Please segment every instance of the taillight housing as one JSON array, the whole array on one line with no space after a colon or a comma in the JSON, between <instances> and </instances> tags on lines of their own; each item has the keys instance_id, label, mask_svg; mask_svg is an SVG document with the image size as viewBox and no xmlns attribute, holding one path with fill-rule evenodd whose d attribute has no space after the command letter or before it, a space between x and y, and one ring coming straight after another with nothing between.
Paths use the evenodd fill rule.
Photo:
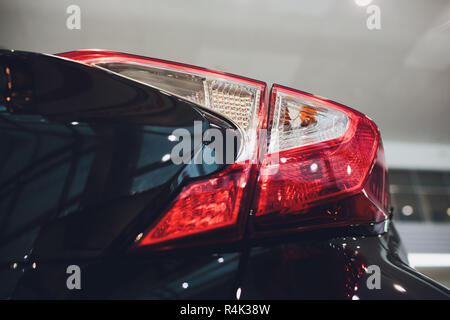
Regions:
<instances>
[{"instance_id":1,"label":"taillight housing","mask_svg":"<svg viewBox=\"0 0 450 320\"><path fill-rule=\"evenodd\" d=\"M389 212L389 198L387 174L380 134L372 120L359 112L338 103L307 93L278 85L273 86L269 97L265 96L266 84L260 81L179 63L121 53L98 50L83 50L59 54L59 56L100 68L143 83L191 102L206 110L219 114L232 122L242 134L244 145L235 162L224 169L205 178L189 181L168 207L151 226L141 226L145 231L137 237L137 247L148 246L160 249L167 249L201 243L211 243L235 241L243 238L247 217L251 216L248 226L250 236L255 238L273 234L283 234L297 231L377 223L386 220Z\"/></svg>"},{"instance_id":2,"label":"taillight housing","mask_svg":"<svg viewBox=\"0 0 450 320\"><path fill-rule=\"evenodd\" d=\"M303 92L274 84L270 99L269 132L268 152L264 156L260 167L253 206L254 212L254 232L283 232L289 229L302 229L361 224L379 222L386 219L389 205L387 175L379 131L371 119L352 109L332 101Z\"/></svg>"},{"instance_id":3,"label":"taillight housing","mask_svg":"<svg viewBox=\"0 0 450 320\"><path fill-rule=\"evenodd\" d=\"M179 63L121 53L99 50L82 50L59 54L58 56L77 61L141 82L167 93L189 101L208 111L219 114L233 123L240 132L243 142L235 163L229 165L222 171L211 175L206 178L189 182L156 221L150 226L145 226L144 236L139 236L138 246L152 246L160 248L169 248L197 243L227 242L241 239L250 204L249 197L253 192L257 166L258 144L258 133L265 125L265 118L267 113L265 101L266 84L256 80ZM188 236L191 242L183 241Z\"/></svg>"}]
</instances>

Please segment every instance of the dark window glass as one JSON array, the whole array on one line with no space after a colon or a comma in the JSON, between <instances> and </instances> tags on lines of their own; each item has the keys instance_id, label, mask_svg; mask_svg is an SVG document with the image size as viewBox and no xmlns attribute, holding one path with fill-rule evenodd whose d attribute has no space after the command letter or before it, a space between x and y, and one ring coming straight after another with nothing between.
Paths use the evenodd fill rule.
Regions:
<instances>
[{"instance_id":1,"label":"dark window glass","mask_svg":"<svg viewBox=\"0 0 450 320\"><path fill-rule=\"evenodd\" d=\"M407 193L393 193L391 196L391 202L394 209L394 216L396 220L405 221L418 221L423 220L422 209L421 211L419 199L413 194Z\"/></svg>"},{"instance_id":2,"label":"dark window glass","mask_svg":"<svg viewBox=\"0 0 450 320\"><path fill-rule=\"evenodd\" d=\"M407 170L389 170L389 181L391 185L408 186L412 185L411 175L411 171Z\"/></svg>"},{"instance_id":3,"label":"dark window glass","mask_svg":"<svg viewBox=\"0 0 450 320\"><path fill-rule=\"evenodd\" d=\"M433 221L444 222L450 222L450 200L449 196L445 195L428 195L426 198L428 205L430 209L431 216Z\"/></svg>"},{"instance_id":4,"label":"dark window glass","mask_svg":"<svg viewBox=\"0 0 450 320\"><path fill-rule=\"evenodd\" d=\"M401 170L395 169L391 169L389 172L391 199L392 205L394 208L394 218L403 221L416 221L420 220L440 222L450 222L450 171Z\"/></svg>"},{"instance_id":5,"label":"dark window glass","mask_svg":"<svg viewBox=\"0 0 450 320\"><path fill-rule=\"evenodd\" d=\"M430 171L417 171L418 181L419 185L424 186L431 186L444 187L445 185L445 176L442 172Z\"/></svg>"}]
</instances>

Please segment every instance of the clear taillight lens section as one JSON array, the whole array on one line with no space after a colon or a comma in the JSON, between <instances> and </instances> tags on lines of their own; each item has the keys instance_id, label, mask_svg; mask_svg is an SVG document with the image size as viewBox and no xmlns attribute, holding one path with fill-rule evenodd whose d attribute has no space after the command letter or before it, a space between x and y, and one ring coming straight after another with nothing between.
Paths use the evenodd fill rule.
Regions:
<instances>
[{"instance_id":1,"label":"clear taillight lens section","mask_svg":"<svg viewBox=\"0 0 450 320\"><path fill-rule=\"evenodd\" d=\"M165 212L153 223L139 242L138 246L153 245L171 247L174 240L179 240L189 236L200 236L202 242L211 230L216 232L208 240L230 241L241 237L242 226L245 221L250 203L244 199L244 194L249 194L255 185L257 157L257 132L262 126L267 111L264 108L265 83L250 79L178 63L126 54L99 50L83 50L59 54L59 56L78 61L127 77L192 102L201 107L217 113L233 122L242 133L244 142L236 161L223 171L209 176L208 178L192 181L182 189L180 193ZM224 236L218 238L219 233Z\"/></svg>"},{"instance_id":2,"label":"clear taillight lens section","mask_svg":"<svg viewBox=\"0 0 450 320\"><path fill-rule=\"evenodd\" d=\"M244 132L251 136L255 132L258 125L258 118L262 93L266 85L261 82L246 78L218 72L174 62L126 54L99 50L81 50L60 54L59 56L79 61L102 68L144 83L160 90L190 101L200 106L219 113L232 121Z\"/></svg>"},{"instance_id":3,"label":"clear taillight lens section","mask_svg":"<svg viewBox=\"0 0 450 320\"><path fill-rule=\"evenodd\" d=\"M318 99L292 95L274 88L276 93L273 97L273 115L270 135L271 139L269 147L269 152L271 153L326 141L342 136L348 128L349 119L346 113L330 107Z\"/></svg>"},{"instance_id":4,"label":"clear taillight lens section","mask_svg":"<svg viewBox=\"0 0 450 320\"><path fill-rule=\"evenodd\" d=\"M271 97L270 134L269 152L265 155L260 168L255 201L255 222L271 226L288 223L292 226L306 226L312 223L316 227L332 224L355 224L385 220L388 205L386 172L382 158L377 161L377 153L382 149L378 130L373 122L361 113L331 101L292 89L276 85L272 89ZM368 192L374 185L378 185L376 192ZM365 206L359 203L366 200ZM375 174L377 181L372 181ZM354 201L349 201L354 196Z\"/></svg>"},{"instance_id":5,"label":"clear taillight lens section","mask_svg":"<svg viewBox=\"0 0 450 320\"><path fill-rule=\"evenodd\" d=\"M219 113L231 120L246 132L255 128L256 124L259 107L260 87L220 78L216 76L204 75L194 71L187 72L183 70L182 72L166 67L145 65L138 63L131 63L96 63L97 66L145 83L151 86L188 100L203 107Z\"/></svg>"}]
</instances>

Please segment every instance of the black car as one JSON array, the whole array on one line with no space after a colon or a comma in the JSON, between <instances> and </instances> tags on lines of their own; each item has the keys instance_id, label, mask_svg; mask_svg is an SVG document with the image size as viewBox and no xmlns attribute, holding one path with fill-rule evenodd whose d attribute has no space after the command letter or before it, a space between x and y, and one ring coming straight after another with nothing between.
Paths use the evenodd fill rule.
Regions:
<instances>
[{"instance_id":1,"label":"black car","mask_svg":"<svg viewBox=\"0 0 450 320\"><path fill-rule=\"evenodd\" d=\"M7 50L0 50L0 296L6 299L449 299L450 291L409 267L406 254L392 221L395 211L390 207L388 181L380 133L371 119L352 109L327 99L280 85L273 85L270 92L264 82L183 64L121 53L96 50L84 50L53 55Z\"/></svg>"}]
</instances>

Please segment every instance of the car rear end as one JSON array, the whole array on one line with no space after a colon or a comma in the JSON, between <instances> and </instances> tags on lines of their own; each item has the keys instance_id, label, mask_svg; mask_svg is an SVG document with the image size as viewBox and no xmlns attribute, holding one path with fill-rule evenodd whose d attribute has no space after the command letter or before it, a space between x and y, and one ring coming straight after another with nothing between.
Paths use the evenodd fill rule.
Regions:
<instances>
[{"instance_id":1,"label":"car rear end","mask_svg":"<svg viewBox=\"0 0 450 320\"><path fill-rule=\"evenodd\" d=\"M0 51L2 79L0 92L2 145L0 196L2 230L0 244L2 291L3 298L30 298L221 299L411 299L420 298L449 299L449 291L409 267L401 241L392 222L387 173L380 132L371 119L355 110L325 98L280 85L268 86L260 81L173 62L102 50L82 50L53 56L22 52ZM72 272L79 272L81 279L73 279Z\"/></svg>"}]
</instances>

